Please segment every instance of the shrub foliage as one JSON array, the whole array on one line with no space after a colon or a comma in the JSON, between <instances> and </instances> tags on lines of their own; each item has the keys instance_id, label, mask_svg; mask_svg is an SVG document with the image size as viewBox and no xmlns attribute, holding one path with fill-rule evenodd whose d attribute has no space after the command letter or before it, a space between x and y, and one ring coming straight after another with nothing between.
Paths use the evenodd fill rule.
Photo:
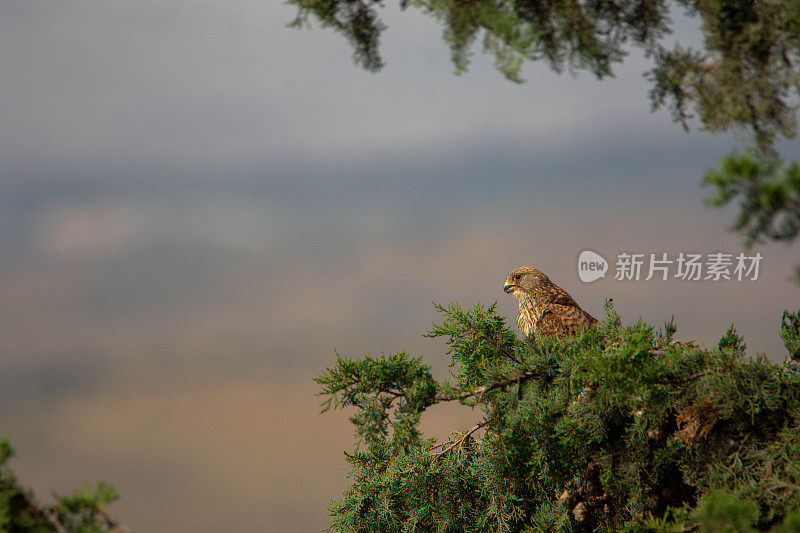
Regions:
<instances>
[{"instance_id":1,"label":"shrub foliage","mask_svg":"<svg viewBox=\"0 0 800 533\"><path fill-rule=\"evenodd\" d=\"M422 360L403 353L353 360L339 356L335 365L315 380L322 386L323 409L354 408L355 449L345 454L352 467L351 484L330 509L333 532L638 531L798 531L800 510L800 371L794 361L800 336L800 315L785 313L780 332L792 357L777 365L762 356L747 357L744 343L732 326L713 349L673 340L676 329L671 321L658 331L641 321L625 327L609 301L604 321L568 339L518 338L491 306L466 310L456 305L438 308L444 319L427 336L447 339L455 383L439 383ZM476 426L456 431L448 442L441 442L420 432L419 423L426 410L444 402L458 402L479 412Z\"/></svg>"}]
</instances>

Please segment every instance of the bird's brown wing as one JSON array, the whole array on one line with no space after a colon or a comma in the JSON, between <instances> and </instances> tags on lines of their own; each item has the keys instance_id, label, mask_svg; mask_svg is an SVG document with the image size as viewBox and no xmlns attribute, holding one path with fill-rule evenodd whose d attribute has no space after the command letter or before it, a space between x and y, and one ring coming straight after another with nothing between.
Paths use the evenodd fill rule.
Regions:
<instances>
[{"instance_id":1,"label":"bird's brown wing","mask_svg":"<svg viewBox=\"0 0 800 533\"><path fill-rule=\"evenodd\" d=\"M542 335L549 335L559 337L563 337L569 335L571 332L570 328L566 325L560 316L551 311L546 311L537 324L537 332Z\"/></svg>"},{"instance_id":2,"label":"bird's brown wing","mask_svg":"<svg viewBox=\"0 0 800 533\"><path fill-rule=\"evenodd\" d=\"M557 306L574 307L579 308L577 302L573 299L571 295L564 290L559 287L554 288L558 290L553 290L549 296L548 303L551 305Z\"/></svg>"},{"instance_id":3,"label":"bird's brown wing","mask_svg":"<svg viewBox=\"0 0 800 533\"><path fill-rule=\"evenodd\" d=\"M597 320L577 306L554 305L550 305L537 324L537 329L540 334L562 337L573 334L580 325L589 326L597 322Z\"/></svg>"}]
</instances>

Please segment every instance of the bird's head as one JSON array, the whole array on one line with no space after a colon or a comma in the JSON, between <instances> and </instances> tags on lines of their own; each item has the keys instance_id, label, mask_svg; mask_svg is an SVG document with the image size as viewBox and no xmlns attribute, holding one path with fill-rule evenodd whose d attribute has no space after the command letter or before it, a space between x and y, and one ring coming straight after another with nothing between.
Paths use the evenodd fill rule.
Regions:
<instances>
[{"instance_id":1,"label":"bird's head","mask_svg":"<svg viewBox=\"0 0 800 533\"><path fill-rule=\"evenodd\" d=\"M504 286L504 291L509 294L518 295L521 293L532 293L543 286L552 285L552 283L544 273L534 267L524 266L513 270L507 275Z\"/></svg>"}]
</instances>

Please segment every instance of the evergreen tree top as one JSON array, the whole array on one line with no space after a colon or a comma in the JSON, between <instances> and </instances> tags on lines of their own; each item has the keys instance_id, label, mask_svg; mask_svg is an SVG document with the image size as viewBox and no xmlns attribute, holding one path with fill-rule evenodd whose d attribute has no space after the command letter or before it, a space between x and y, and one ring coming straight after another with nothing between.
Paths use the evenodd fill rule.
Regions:
<instances>
[{"instance_id":1,"label":"evergreen tree top","mask_svg":"<svg viewBox=\"0 0 800 533\"><path fill-rule=\"evenodd\" d=\"M425 363L404 353L354 360L342 357L317 380L326 399L322 408L352 408L358 444L346 457L352 466L351 484L340 499L331 505L332 532L374 531L666 531L791 531L800 520L800 373L793 359L776 365L763 356L747 357L744 343L731 326L716 348L705 348L672 339L676 329L671 321L658 331L641 321L626 327L609 303L604 321L567 338L517 338L491 306L466 310L456 305L438 308L445 317L428 335L447 339L456 383L436 382ZM426 410L444 402L458 402L480 413L476 425L455 431L450 441L440 442L421 433L419 423ZM798 314L786 314L782 334L790 352L800 339Z\"/></svg>"}]
</instances>

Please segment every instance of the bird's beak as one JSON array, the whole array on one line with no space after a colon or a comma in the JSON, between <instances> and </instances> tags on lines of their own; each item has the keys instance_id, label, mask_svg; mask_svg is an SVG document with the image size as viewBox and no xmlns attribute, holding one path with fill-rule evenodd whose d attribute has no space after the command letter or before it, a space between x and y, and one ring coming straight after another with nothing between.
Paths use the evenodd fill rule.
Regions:
<instances>
[{"instance_id":1,"label":"bird's beak","mask_svg":"<svg viewBox=\"0 0 800 533\"><path fill-rule=\"evenodd\" d=\"M515 285L507 283L505 283L503 289L505 293L510 293Z\"/></svg>"}]
</instances>

